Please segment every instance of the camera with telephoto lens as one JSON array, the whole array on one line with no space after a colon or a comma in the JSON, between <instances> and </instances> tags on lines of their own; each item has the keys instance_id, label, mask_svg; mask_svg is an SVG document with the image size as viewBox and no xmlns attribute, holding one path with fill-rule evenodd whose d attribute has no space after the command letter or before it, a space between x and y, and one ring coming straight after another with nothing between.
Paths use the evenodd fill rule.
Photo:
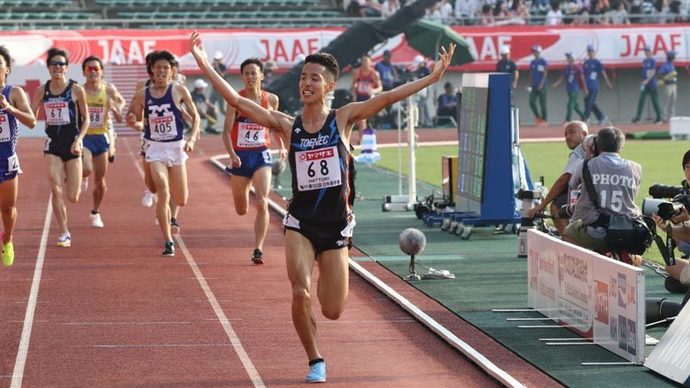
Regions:
<instances>
[{"instance_id":1,"label":"camera with telephoto lens","mask_svg":"<svg viewBox=\"0 0 690 388\"><path fill-rule=\"evenodd\" d=\"M681 214L684 207L690 213L690 191L687 182L683 181L682 186L670 186L659 184L652 185L649 189L649 195L654 198L644 198L642 205L642 213L648 216L656 214L664 220L669 220L673 217ZM671 200L664 200L669 197Z\"/></svg>"}]
</instances>

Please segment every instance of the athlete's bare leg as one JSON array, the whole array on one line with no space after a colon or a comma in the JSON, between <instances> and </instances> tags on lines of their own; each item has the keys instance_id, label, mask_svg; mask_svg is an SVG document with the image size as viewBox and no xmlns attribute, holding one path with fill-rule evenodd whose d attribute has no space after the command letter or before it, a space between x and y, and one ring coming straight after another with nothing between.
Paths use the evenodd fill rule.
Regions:
<instances>
[{"instance_id":1,"label":"athlete's bare leg","mask_svg":"<svg viewBox=\"0 0 690 388\"><path fill-rule=\"evenodd\" d=\"M150 168L151 176L154 182L156 191L158 196L158 201L156 207L156 214L159 224L162 233L165 241L172 241L170 221L170 214L171 214L169 206L170 192L169 185L168 168L162 162L155 161L151 162L147 162Z\"/></svg>"},{"instance_id":2,"label":"athlete's bare leg","mask_svg":"<svg viewBox=\"0 0 690 388\"><path fill-rule=\"evenodd\" d=\"M0 211L2 214L2 219L4 231L3 244L6 244L12 241L13 230L16 223L17 213L16 207L15 207L18 189L18 182L19 176L15 177L16 178L0 183Z\"/></svg>"},{"instance_id":3,"label":"athlete's bare leg","mask_svg":"<svg viewBox=\"0 0 690 388\"><path fill-rule=\"evenodd\" d=\"M255 235L255 248L263 251L263 246L268 229L269 222L268 197L271 187L271 171L270 167L264 167L255 171L252 180L252 184L255 189L256 210L257 212L254 225Z\"/></svg>"},{"instance_id":4,"label":"athlete's bare leg","mask_svg":"<svg viewBox=\"0 0 690 388\"><path fill-rule=\"evenodd\" d=\"M93 193L93 210L98 211L102 202L105 193L107 189L105 178L108 168L108 153L106 152L91 158L93 167L95 182L95 187Z\"/></svg>"}]
</instances>

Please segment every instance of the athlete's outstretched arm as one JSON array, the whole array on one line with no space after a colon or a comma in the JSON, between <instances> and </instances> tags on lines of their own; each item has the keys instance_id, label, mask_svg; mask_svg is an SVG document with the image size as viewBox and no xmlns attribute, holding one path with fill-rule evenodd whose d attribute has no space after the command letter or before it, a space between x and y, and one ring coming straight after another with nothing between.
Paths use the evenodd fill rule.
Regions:
<instances>
[{"instance_id":1,"label":"athlete's outstretched arm","mask_svg":"<svg viewBox=\"0 0 690 388\"><path fill-rule=\"evenodd\" d=\"M35 128L36 118L29 105L27 96L23 89L14 85L10 91L8 102L0 93L0 109L6 110L16 118L22 124L31 129Z\"/></svg>"},{"instance_id":2,"label":"athlete's outstretched arm","mask_svg":"<svg viewBox=\"0 0 690 388\"><path fill-rule=\"evenodd\" d=\"M405 98L414 94L438 81L450 64L456 45L452 43L448 51L442 46L439 60L436 64L432 73L425 77L403 85L377 95L367 101L351 103L340 109L339 114L345 114L348 122L347 128L351 128L350 124L358 121L367 119L386 107Z\"/></svg>"},{"instance_id":3,"label":"athlete's outstretched arm","mask_svg":"<svg viewBox=\"0 0 690 388\"><path fill-rule=\"evenodd\" d=\"M206 53L201 41L200 35L196 31L192 33L190 40L191 45L190 49L199 67L204 73L215 89L229 105L234 107L245 115L254 122L268 128L279 128L285 131L291 126L294 119L281 112L275 111L270 111L253 101L243 97L216 72L208 61Z\"/></svg>"}]
</instances>

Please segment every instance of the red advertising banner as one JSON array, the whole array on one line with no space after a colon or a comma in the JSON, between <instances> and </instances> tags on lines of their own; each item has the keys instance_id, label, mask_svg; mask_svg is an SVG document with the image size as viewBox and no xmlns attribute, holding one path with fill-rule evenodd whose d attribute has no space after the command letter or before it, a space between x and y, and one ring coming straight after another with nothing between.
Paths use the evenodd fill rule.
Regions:
<instances>
[{"instance_id":1,"label":"red advertising banner","mask_svg":"<svg viewBox=\"0 0 690 388\"><path fill-rule=\"evenodd\" d=\"M571 51L578 62L586 57L586 45L592 44L597 51L597 57L609 67L640 67L646 45L650 46L657 60L664 60L666 51L675 50L677 65L690 64L688 44L690 25L641 25L579 28L571 27L522 26L453 28L466 39L476 59L473 63L451 69L457 71L490 71L495 69L501 46L510 46L512 58L522 70L527 68L531 59L531 47L539 44L542 48L542 55L555 69L565 64L565 52ZM152 50L168 50L179 57L182 71L193 74L198 70L188 50L190 30L111 30L37 31L0 33L0 44L7 45L18 66L44 62L46 50L53 46L68 49L71 63L79 63L89 55L99 56L107 63L130 64L143 64L145 55ZM305 56L321 49L342 32L344 28L262 29L230 29L201 31L206 50L211 56L220 51L224 62L231 72L237 72L240 64L245 58L254 57L275 62L279 70L284 70L299 62ZM410 64L417 53L406 44L404 35L401 34L374 48L372 55L375 62L385 50L392 50L394 63Z\"/></svg>"}]
</instances>

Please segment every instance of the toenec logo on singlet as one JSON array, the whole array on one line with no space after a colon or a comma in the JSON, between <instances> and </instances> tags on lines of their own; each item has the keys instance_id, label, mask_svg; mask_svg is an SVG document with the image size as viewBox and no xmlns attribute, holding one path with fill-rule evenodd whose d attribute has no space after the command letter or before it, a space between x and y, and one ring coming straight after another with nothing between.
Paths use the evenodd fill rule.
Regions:
<instances>
[{"instance_id":1,"label":"toenec logo on singlet","mask_svg":"<svg viewBox=\"0 0 690 388\"><path fill-rule=\"evenodd\" d=\"M300 143L301 148L305 149L312 148L319 146L327 145L330 139L331 138L327 135L320 135L316 138L308 139L301 139L301 145Z\"/></svg>"}]
</instances>

